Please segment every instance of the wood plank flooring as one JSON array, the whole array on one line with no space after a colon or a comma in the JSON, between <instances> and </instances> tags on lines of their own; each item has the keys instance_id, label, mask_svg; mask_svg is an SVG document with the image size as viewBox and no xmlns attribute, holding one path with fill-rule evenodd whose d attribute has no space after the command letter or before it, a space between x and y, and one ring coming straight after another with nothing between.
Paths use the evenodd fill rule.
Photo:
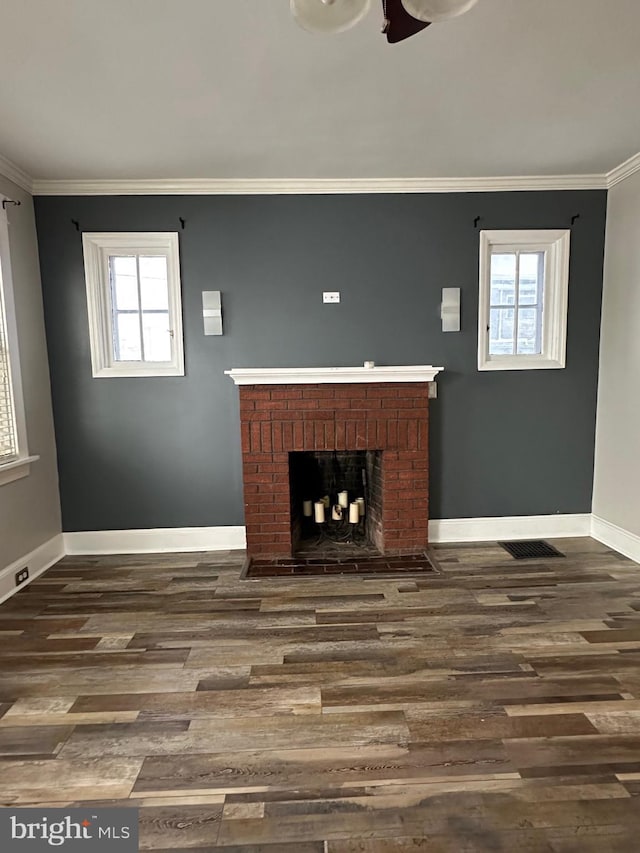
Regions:
<instances>
[{"instance_id":1,"label":"wood plank flooring","mask_svg":"<svg viewBox=\"0 0 640 853\"><path fill-rule=\"evenodd\" d=\"M568 559L516 561L495 544L436 547L439 573L390 577L239 578L245 554L238 552L65 559L0 607L0 805L13 806L90 804L139 806L142 850L298 853L525 851L636 853L640 840L640 567L590 539L555 540Z\"/></svg>"}]
</instances>

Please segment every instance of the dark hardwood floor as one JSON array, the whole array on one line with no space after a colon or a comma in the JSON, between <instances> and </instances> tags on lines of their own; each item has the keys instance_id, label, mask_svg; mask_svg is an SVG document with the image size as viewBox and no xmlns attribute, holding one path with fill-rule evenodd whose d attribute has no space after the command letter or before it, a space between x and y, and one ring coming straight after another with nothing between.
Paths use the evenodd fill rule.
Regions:
<instances>
[{"instance_id":1,"label":"dark hardwood floor","mask_svg":"<svg viewBox=\"0 0 640 853\"><path fill-rule=\"evenodd\" d=\"M241 579L242 552L65 559L0 607L0 802L5 806L78 804L139 806L141 849L291 853L373 851L551 851L555 853L630 852L640 847L640 567L590 539L554 540L568 558L517 562L497 545L437 547L440 573L414 576Z\"/></svg>"}]
</instances>

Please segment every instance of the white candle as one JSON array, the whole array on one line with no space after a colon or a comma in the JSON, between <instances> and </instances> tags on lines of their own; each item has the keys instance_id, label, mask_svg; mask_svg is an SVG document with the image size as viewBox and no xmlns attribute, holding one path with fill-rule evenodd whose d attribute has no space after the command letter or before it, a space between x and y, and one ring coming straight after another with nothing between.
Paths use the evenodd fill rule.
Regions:
<instances>
[{"instance_id":1,"label":"white candle","mask_svg":"<svg viewBox=\"0 0 640 853\"><path fill-rule=\"evenodd\" d=\"M355 502L351 502L349 509L349 522L354 524L358 524L360 513L358 504Z\"/></svg>"},{"instance_id":2,"label":"white candle","mask_svg":"<svg viewBox=\"0 0 640 853\"><path fill-rule=\"evenodd\" d=\"M349 504L348 495L348 491L344 490L338 494L338 504L343 508L347 508Z\"/></svg>"},{"instance_id":3,"label":"white candle","mask_svg":"<svg viewBox=\"0 0 640 853\"><path fill-rule=\"evenodd\" d=\"M335 504L332 508L332 514L331 516L333 521L338 521L342 520L343 514L343 508L339 505Z\"/></svg>"},{"instance_id":4,"label":"white candle","mask_svg":"<svg viewBox=\"0 0 640 853\"><path fill-rule=\"evenodd\" d=\"M356 503L358 504L360 517L361 516L362 518L365 514L365 502L363 497L360 497L356 499Z\"/></svg>"},{"instance_id":5,"label":"white candle","mask_svg":"<svg viewBox=\"0 0 640 853\"><path fill-rule=\"evenodd\" d=\"M316 523L325 523L325 507L323 501L316 501L314 507L314 518Z\"/></svg>"},{"instance_id":6,"label":"white candle","mask_svg":"<svg viewBox=\"0 0 640 853\"><path fill-rule=\"evenodd\" d=\"M304 500L303 503L303 513L304 517L311 517L313 514L313 504L311 500Z\"/></svg>"}]
</instances>

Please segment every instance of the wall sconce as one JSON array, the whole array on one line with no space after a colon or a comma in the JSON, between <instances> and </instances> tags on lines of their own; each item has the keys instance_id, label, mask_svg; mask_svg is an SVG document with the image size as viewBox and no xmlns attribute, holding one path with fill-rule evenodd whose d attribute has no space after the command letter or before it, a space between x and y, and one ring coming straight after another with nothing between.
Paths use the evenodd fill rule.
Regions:
<instances>
[{"instance_id":1,"label":"wall sconce","mask_svg":"<svg viewBox=\"0 0 640 853\"><path fill-rule=\"evenodd\" d=\"M442 332L459 332L461 327L460 315L461 295L460 288L442 288L442 295L441 310Z\"/></svg>"},{"instance_id":2,"label":"wall sconce","mask_svg":"<svg viewBox=\"0 0 640 853\"><path fill-rule=\"evenodd\" d=\"M202 296L203 310L204 332L205 336L212 335L223 335L222 321L221 296L221 291L203 291Z\"/></svg>"}]
</instances>

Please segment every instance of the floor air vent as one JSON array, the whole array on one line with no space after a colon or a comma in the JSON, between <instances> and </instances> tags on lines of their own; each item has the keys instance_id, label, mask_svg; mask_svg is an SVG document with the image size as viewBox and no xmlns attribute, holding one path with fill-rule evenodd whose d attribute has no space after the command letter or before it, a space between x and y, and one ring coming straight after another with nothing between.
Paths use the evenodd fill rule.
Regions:
<instances>
[{"instance_id":1,"label":"floor air vent","mask_svg":"<svg viewBox=\"0 0 640 853\"><path fill-rule=\"evenodd\" d=\"M551 558L564 557L565 555L547 542L542 540L534 540L530 541L516 541L500 542L499 544L516 559Z\"/></svg>"}]
</instances>

